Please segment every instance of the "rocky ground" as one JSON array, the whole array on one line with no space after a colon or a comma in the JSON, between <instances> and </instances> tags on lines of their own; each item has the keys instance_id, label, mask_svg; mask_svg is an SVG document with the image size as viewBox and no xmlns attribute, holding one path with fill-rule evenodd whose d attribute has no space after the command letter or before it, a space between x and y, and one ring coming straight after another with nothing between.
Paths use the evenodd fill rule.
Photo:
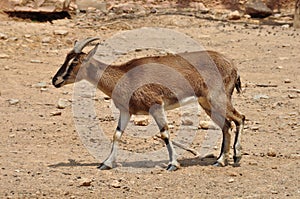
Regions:
<instances>
[{"instance_id":1,"label":"rocky ground","mask_svg":"<svg viewBox=\"0 0 300 199\"><path fill-rule=\"evenodd\" d=\"M300 198L299 165L300 155L299 138L300 132L299 91L300 61L300 31L292 28L288 25L259 25L256 20L247 23L243 21L208 20L194 16L172 15L153 15L130 18L119 17L109 21L95 18L95 14L79 14L69 19L56 20L42 23L22 19L8 18L6 14L0 12L0 106L1 124L0 141L1 148L0 177L0 198L159 198ZM183 153L180 157L181 169L175 172L166 172L167 153L163 150L164 161L156 161L155 155L141 160L138 155L162 149L162 143L153 137L156 132L148 132L147 128L154 123L150 120L149 126L137 126L132 122L121 146L122 150L135 152L129 161L120 158L117 168L109 171L100 171L95 168L103 159L95 159L80 138L72 109L73 86L66 86L58 90L51 85L51 79L64 60L65 55L71 48L75 40L97 35L104 40L121 31L139 28L147 26L168 28L185 34L199 42L207 49L219 51L231 58L238 67L242 82L243 92L240 96L234 93L234 106L247 117L242 143L244 154L240 167L229 166L221 168L210 166L219 152L221 145L212 146L212 158L199 159L188 153ZM105 132L112 132L116 126L115 113L111 111L112 103L98 91L94 97L85 96L96 103L97 120ZM173 138L181 127L188 133L195 133L195 137L192 141L191 147L198 151L203 148L202 143L206 138L208 130L198 128L198 124L192 123L182 126L183 118L180 112L170 111L168 118L173 127ZM201 110L198 121L209 120ZM138 132L148 133L146 137Z\"/></svg>"}]
</instances>

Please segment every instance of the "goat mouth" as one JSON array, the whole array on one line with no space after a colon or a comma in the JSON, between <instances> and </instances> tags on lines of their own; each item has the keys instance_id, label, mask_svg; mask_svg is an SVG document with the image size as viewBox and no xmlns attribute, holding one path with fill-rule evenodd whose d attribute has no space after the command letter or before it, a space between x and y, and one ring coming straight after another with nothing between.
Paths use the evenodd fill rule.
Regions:
<instances>
[{"instance_id":1,"label":"goat mouth","mask_svg":"<svg viewBox=\"0 0 300 199\"><path fill-rule=\"evenodd\" d=\"M65 82L66 81L62 81L58 82L58 80L57 80L53 81L53 83L54 87L59 88L63 86Z\"/></svg>"}]
</instances>

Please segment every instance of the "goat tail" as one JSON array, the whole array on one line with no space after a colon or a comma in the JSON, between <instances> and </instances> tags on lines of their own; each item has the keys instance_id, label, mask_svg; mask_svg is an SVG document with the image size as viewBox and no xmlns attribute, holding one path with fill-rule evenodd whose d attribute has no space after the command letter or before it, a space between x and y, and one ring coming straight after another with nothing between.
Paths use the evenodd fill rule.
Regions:
<instances>
[{"instance_id":1,"label":"goat tail","mask_svg":"<svg viewBox=\"0 0 300 199\"><path fill-rule=\"evenodd\" d=\"M238 74L235 84L235 87L238 93L241 93L242 91L242 89L240 77Z\"/></svg>"}]
</instances>

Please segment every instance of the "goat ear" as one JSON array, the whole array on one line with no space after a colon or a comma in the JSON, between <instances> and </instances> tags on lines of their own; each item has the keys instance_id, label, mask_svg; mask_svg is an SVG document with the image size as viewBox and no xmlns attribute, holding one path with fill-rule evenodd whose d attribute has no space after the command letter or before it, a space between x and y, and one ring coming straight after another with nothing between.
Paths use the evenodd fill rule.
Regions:
<instances>
[{"instance_id":1,"label":"goat ear","mask_svg":"<svg viewBox=\"0 0 300 199\"><path fill-rule=\"evenodd\" d=\"M96 52L99 45L99 43L97 43L93 49L89 52L85 60L87 61L91 59L91 57L95 55Z\"/></svg>"},{"instance_id":2,"label":"goat ear","mask_svg":"<svg viewBox=\"0 0 300 199\"><path fill-rule=\"evenodd\" d=\"M74 43L74 48L78 42L78 40L75 40Z\"/></svg>"}]
</instances>

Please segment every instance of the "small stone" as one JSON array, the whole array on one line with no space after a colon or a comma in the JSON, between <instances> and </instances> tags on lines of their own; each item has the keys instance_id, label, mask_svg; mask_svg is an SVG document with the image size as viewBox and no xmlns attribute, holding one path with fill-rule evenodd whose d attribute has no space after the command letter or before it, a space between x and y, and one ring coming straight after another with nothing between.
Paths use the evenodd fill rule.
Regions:
<instances>
[{"instance_id":1,"label":"small stone","mask_svg":"<svg viewBox=\"0 0 300 199\"><path fill-rule=\"evenodd\" d=\"M269 96L263 94L260 94L256 95L252 98L255 100L265 99L269 99Z\"/></svg>"},{"instance_id":2,"label":"small stone","mask_svg":"<svg viewBox=\"0 0 300 199\"><path fill-rule=\"evenodd\" d=\"M37 88L46 88L47 87L47 83L45 82L39 82L39 83L32 85L32 87Z\"/></svg>"},{"instance_id":3,"label":"small stone","mask_svg":"<svg viewBox=\"0 0 300 199\"><path fill-rule=\"evenodd\" d=\"M180 122L182 122L182 125L188 126L192 126L193 125L193 121L189 119L184 119Z\"/></svg>"},{"instance_id":4,"label":"small stone","mask_svg":"<svg viewBox=\"0 0 300 199\"><path fill-rule=\"evenodd\" d=\"M149 119L145 117L141 117L143 118L135 118L134 121L134 125L139 126L148 126L149 124Z\"/></svg>"},{"instance_id":5,"label":"small stone","mask_svg":"<svg viewBox=\"0 0 300 199\"><path fill-rule=\"evenodd\" d=\"M254 161L252 161L248 163L250 164L248 165L257 166L258 164L258 163Z\"/></svg>"},{"instance_id":6,"label":"small stone","mask_svg":"<svg viewBox=\"0 0 300 199\"><path fill-rule=\"evenodd\" d=\"M243 16L247 19L250 19L252 17L250 15L246 14Z\"/></svg>"},{"instance_id":7,"label":"small stone","mask_svg":"<svg viewBox=\"0 0 300 199\"><path fill-rule=\"evenodd\" d=\"M228 181L228 183L233 183L234 181L233 177L232 179L231 177Z\"/></svg>"},{"instance_id":8,"label":"small stone","mask_svg":"<svg viewBox=\"0 0 300 199\"><path fill-rule=\"evenodd\" d=\"M69 33L67 30L54 30L54 34L56 35L60 35L65 36Z\"/></svg>"},{"instance_id":9,"label":"small stone","mask_svg":"<svg viewBox=\"0 0 300 199\"><path fill-rule=\"evenodd\" d=\"M290 26L289 24L285 24L281 26L283 29L287 29L291 27Z\"/></svg>"},{"instance_id":10,"label":"small stone","mask_svg":"<svg viewBox=\"0 0 300 199\"><path fill-rule=\"evenodd\" d=\"M44 63L40 60L32 59L34 60L30 60L31 63Z\"/></svg>"},{"instance_id":11,"label":"small stone","mask_svg":"<svg viewBox=\"0 0 300 199\"><path fill-rule=\"evenodd\" d=\"M80 178L79 186L91 186L92 180L90 179L82 178L81 180Z\"/></svg>"},{"instance_id":12,"label":"small stone","mask_svg":"<svg viewBox=\"0 0 300 199\"><path fill-rule=\"evenodd\" d=\"M260 130L259 129L259 127L257 126L252 126L250 129L254 131Z\"/></svg>"},{"instance_id":13,"label":"small stone","mask_svg":"<svg viewBox=\"0 0 300 199\"><path fill-rule=\"evenodd\" d=\"M276 153L274 149L270 148L269 149L267 153L267 156L272 157L276 157L277 154Z\"/></svg>"},{"instance_id":14,"label":"small stone","mask_svg":"<svg viewBox=\"0 0 300 199\"><path fill-rule=\"evenodd\" d=\"M0 33L0 39L5 40L9 39L7 38L9 37L5 34L4 33Z\"/></svg>"},{"instance_id":15,"label":"small stone","mask_svg":"<svg viewBox=\"0 0 300 199\"><path fill-rule=\"evenodd\" d=\"M19 103L19 100L17 99L9 99L8 101L10 105L15 105Z\"/></svg>"},{"instance_id":16,"label":"small stone","mask_svg":"<svg viewBox=\"0 0 300 199\"><path fill-rule=\"evenodd\" d=\"M293 99L297 98L299 96L295 94L288 94L288 98Z\"/></svg>"},{"instance_id":17,"label":"small stone","mask_svg":"<svg viewBox=\"0 0 300 199\"><path fill-rule=\"evenodd\" d=\"M286 79L285 78L284 83L290 83L293 82L289 79Z\"/></svg>"},{"instance_id":18,"label":"small stone","mask_svg":"<svg viewBox=\"0 0 300 199\"><path fill-rule=\"evenodd\" d=\"M6 67L5 65L4 70L9 70L10 69L7 65Z\"/></svg>"},{"instance_id":19,"label":"small stone","mask_svg":"<svg viewBox=\"0 0 300 199\"><path fill-rule=\"evenodd\" d=\"M0 59L7 59L11 57L9 55L4 53L0 53Z\"/></svg>"},{"instance_id":20,"label":"small stone","mask_svg":"<svg viewBox=\"0 0 300 199\"><path fill-rule=\"evenodd\" d=\"M214 129L216 130L220 128L213 122L211 121L200 121L199 123L199 127L197 128L202 129L206 129L204 130L210 129Z\"/></svg>"},{"instance_id":21,"label":"small stone","mask_svg":"<svg viewBox=\"0 0 300 199\"><path fill-rule=\"evenodd\" d=\"M240 11L234 10L236 11L230 12L227 16L227 18L230 20L237 20L241 18L241 16L239 12Z\"/></svg>"},{"instance_id":22,"label":"small stone","mask_svg":"<svg viewBox=\"0 0 300 199\"><path fill-rule=\"evenodd\" d=\"M120 188L121 186L121 185L120 181L116 180L114 180L110 185L111 187L116 188Z\"/></svg>"},{"instance_id":23,"label":"small stone","mask_svg":"<svg viewBox=\"0 0 300 199\"><path fill-rule=\"evenodd\" d=\"M62 109L63 109L70 105L70 102L68 100L61 98L58 100L57 108Z\"/></svg>"},{"instance_id":24,"label":"small stone","mask_svg":"<svg viewBox=\"0 0 300 199\"><path fill-rule=\"evenodd\" d=\"M42 43L50 43L51 41L51 37L46 37L42 38Z\"/></svg>"},{"instance_id":25,"label":"small stone","mask_svg":"<svg viewBox=\"0 0 300 199\"><path fill-rule=\"evenodd\" d=\"M52 116L58 116L62 114L62 112L60 111L54 111L49 114Z\"/></svg>"}]
</instances>

